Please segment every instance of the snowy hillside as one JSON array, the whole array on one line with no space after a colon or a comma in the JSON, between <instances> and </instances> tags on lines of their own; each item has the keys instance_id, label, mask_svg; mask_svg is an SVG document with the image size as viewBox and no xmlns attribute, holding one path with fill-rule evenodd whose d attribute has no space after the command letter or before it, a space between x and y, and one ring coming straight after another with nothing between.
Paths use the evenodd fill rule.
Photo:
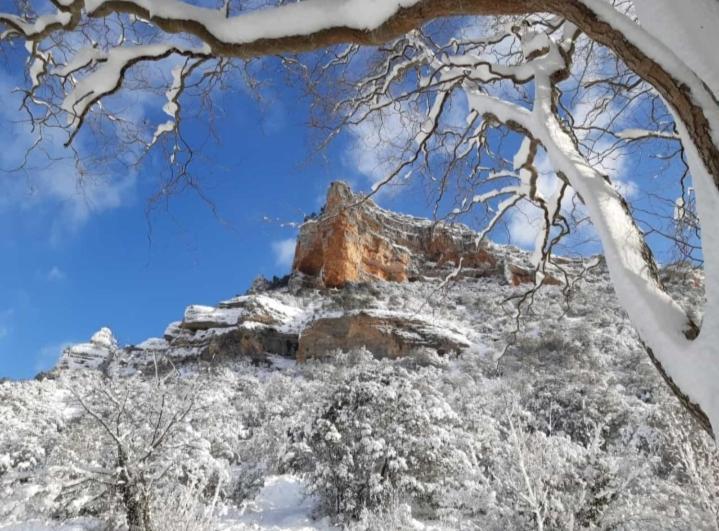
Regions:
<instances>
[{"instance_id":1,"label":"snowy hillside","mask_svg":"<svg viewBox=\"0 0 719 531\"><path fill-rule=\"evenodd\" d=\"M574 283L545 285L528 300L533 283L515 282L518 268L528 258L515 248L488 247L498 266L469 274L408 274L405 282L369 278L334 288L296 271L289 279L256 283L249 293L211 306L192 306L158 338L121 348L107 329L96 334L89 343L67 349L55 370L34 381L0 383L0 529L142 529L421 529L716 529L719 524L719 455L713 444L670 395L618 304L602 261L566 261ZM673 267L662 272L666 283L691 310L703 296L701 272Z\"/></svg>"}]
</instances>

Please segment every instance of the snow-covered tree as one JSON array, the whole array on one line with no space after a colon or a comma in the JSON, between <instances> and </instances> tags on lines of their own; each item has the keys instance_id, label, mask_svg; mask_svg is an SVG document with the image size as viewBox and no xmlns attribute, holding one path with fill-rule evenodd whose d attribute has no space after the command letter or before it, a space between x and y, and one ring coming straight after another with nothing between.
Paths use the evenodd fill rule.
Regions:
<instances>
[{"instance_id":1,"label":"snow-covered tree","mask_svg":"<svg viewBox=\"0 0 719 531\"><path fill-rule=\"evenodd\" d=\"M345 356L354 359L352 368L330 377L331 391L309 426L293 435L297 442L291 447L291 460L296 468L308 477L308 491L318 496L326 513L357 518L365 510L375 511L388 508L393 500L401 499L421 510L436 511L453 491L470 490L462 481L476 465L469 436L461 429L461 420L451 407L430 383L433 372L410 371L397 365L374 360L368 351L359 351Z\"/></svg>"},{"instance_id":2,"label":"snow-covered tree","mask_svg":"<svg viewBox=\"0 0 719 531\"><path fill-rule=\"evenodd\" d=\"M650 358L676 396L710 434L719 424L719 233L715 213L719 205L719 71L715 51L719 8L714 0L675 2L668 0L387 0L305 0L298 2L188 2L181 0L53 0L52 10L45 3L22 0L0 17L3 43L24 42L29 53L24 104L39 140L59 126L66 131L68 147L88 125L94 138L121 138L113 144L135 153L166 141L177 169L170 184L186 175L187 145L181 132L183 96L209 94L240 61L273 54L288 54L329 48L318 70L352 64L356 92L337 108L347 119L345 124L356 124L389 109L400 109L415 125L397 166L387 172L385 183L424 164L431 168L433 146L445 148L445 172L435 173L438 198L446 194L446 176L463 165L465 194L459 195L457 213L485 204L497 214L486 223L489 231L503 214L525 200L540 210L544 226L535 244L539 284L552 263L551 250L570 230L569 212L588 216L599 237L618 296L642 338ZM599 163L615 148L599 142L608 136L616 142L645 142L649 139L678 143L692 179L693 196L687 199L684 179L675 217L701 231L701 248L706 281L706 301L702 319L688 314L665 290L646 239L624 197ZM110 97L126 88L158 84L146 75L132 76L146 64L170 62L171 80L166 86L165 119L146 131L125 117ZM500 18L472 19L469 31L447 38L421 30L437 20L456 15ZM482 150L488 151L509 132L517 149L510 164L483 166ZM651 107L647 127L622 129L614 117ZM598 97L604 107L591 107L585 116L566 99L564 90ZM538 169L540 157L546 157L557 183L553 190L542 189ZM458 94L464 98L465 106L453 132L443 126ZM593 62L598 47L608 54L593 78L580 73ZM610 94L628 103L622 110L609 108ZM656 102L667 109L672 121L657 119ZM368 56L364 46L382 45L374 59ZM696 216L686 217L689 205L696 205ZM645 149L657 149L651 141Z\"/></svg>"},{"instance_id":3,"label":"snow-covered tree","mask_svg":"<svg viewBox=\"0 0 719 531\"><path fill-rule=\"evenodd\" d=\"M187 524L180 520L184 517L201 518L202 514L187 514L206 493L211 497L221 488L222 468L211 454L209 441L193 428L193 415L197 416L197 392L192 379L176 379L172 375L150 380L133 377L120 380L99 379L92 375L82 379L70 380L65 384L81 417L63 439L62 451L57 453L49 474L63 486L57 501L60 514L71 515L96 512L101 515L112 508L123 516L129 529L146 531ZM189 506L176 503L183 498L181 490L187 490Z\"/></svg>"}]
</instances>

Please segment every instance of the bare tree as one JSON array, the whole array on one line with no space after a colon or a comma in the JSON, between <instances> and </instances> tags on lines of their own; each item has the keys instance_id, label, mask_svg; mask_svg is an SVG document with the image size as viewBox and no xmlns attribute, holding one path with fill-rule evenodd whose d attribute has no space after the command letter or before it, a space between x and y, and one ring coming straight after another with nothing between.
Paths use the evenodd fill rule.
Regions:
<instances>
[{"instance_id":1,"label":"bare tree","mask_svg":"<svg viewBox=\"0 0 719 531\"><path fill-rule=\"evenodd\" d=\"M176 477L182 466L182 452L193 445L192 435L187 434L188 417L195 407L194 392L191 384L174 386L169 386L168 378L174 378L174 373L148 382L132 378L113 384L106 380L95 381L81 391L75 381L68 382L69 389L92 429L83 436L94 438L94 450L77 456L78 463L71 468L62 496L71 500L87 498L93 500L118 498L124 511L128 527L131 531L150 531L157 528L153 514L153 494L159 491L161 482L169 477ZM93 494L82 496L89 489Z\"/></svg>"},{"instance_id":2,"label":"bare tree","mask_svg":"<svg viewBox=\"0 0 719 531\"><path fill-rule=\"evenodd\" d=\"M719 205L719 83L712 45L690 37L697 19L715 28L719 15L713 0L694 0L689 17L686 7L670 0L439 0L401 0L382 2L310 0L250 7L241 1L199 6L180 0L53 0L55 12L38 14L29 0L23 0L10 13L0 14L3 42L23 41L30 54L24 107L37 130L60 128L66 131L68 147L89 124L102 131L102 119L122 123L122 112L108 110L112 95L133 84L132 73L150 64L173 60L171 83L165 87L167 120L146 131L124 135L126 142L142 151L171 136L170 161L185 153L183 166L192 155L181 134L181 98L200 85L205 95L229 66L255 57L313 51L329 47L329 68L352 63L363 70L352 96L330 111L342 114L341 125L357 123L397 107L413 120L415 133L400 153L401 163L386 175L386 182L423 164L435 181L440 199L446 191L452 171L464 175L456 215L484 203L495 210L482 237L494 227L502 215L522 201L530 201L543 212L544 228L535 252L539 284L552 262L552 250L571 229L570 219L590 219L600 239L618 297L646 345L649 356L676 396L710 434L719 423L719 235L715 213ZM707 299L701 324L666 293L635 213L600 164L625 143L656 149L654 141L674 143L690 174L693 195L676 199L678 218L700 233ZM421 27L454 14L502 17L473 21L474 36L442 41ZM452 130L441 126L457 94L466 100L466 124ZM546 156L559 183L551 194L539 187L538 156ZM638 110L650 114L644 128L627 128L612 119ZM510 162L489 147L502 140L519 146ZM382 45L378 61L366 61L364 45ZM661 22L668 16L685 32L662 30ZM578 117L575 104L582 95L593 100ZM603 66L590 76L583 72L599 57ZM681 242L696 246L696 241L682 237ZM625 103L617 109L615 98Z\"/></svg>"}]
</instances>

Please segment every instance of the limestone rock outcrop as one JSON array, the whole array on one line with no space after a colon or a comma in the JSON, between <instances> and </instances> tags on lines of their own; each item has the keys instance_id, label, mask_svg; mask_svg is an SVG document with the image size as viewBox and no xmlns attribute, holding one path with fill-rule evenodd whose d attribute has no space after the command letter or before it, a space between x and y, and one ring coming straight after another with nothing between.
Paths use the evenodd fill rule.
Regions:
<instances>
[{"instance_id":1,"label":"limestone rock outcrop","mask_svg":"<svg viewBox=\"0 0 719 531\"><path fill-rule=\"evenodd\" d=\"M246 323L258 323L266 325L271 325L281 323L299 313L300 309L283 304L276 300L261 294L253 294L236 297L227 301L220 302L217 307L197 305L191 305L186 308L183 320L177 326L190 330L205 330L215 328L224 328L233 327Z\"/></svg>"},{"instance_id":2,"label":"limestone rock outcrop","mask_svg":"<svg viewBox=\"0 0 719 531\"><path fill-rule=\"evenodd\" d=\"M397 358L407 356L421 349L430 349L441 355L462 352L470 346L466 338L450 329L410 315L362 310L341 315L317 319L309 324L300 334L297 360L303 361L309 358L323 357L335 350L347 351L364 346L378 358Z\"/></svg>"},{"instance_id":3,"label":"limestone rock outcrop","mask_svg":"<svg viewBox=\"0 0 719 531\"><path fill-rule=\"evenodd\" d=\"M292 271L317 278L325 287L342 287L348 283L378 280L404 282L420 276L433 277L444 275L461 264L461 275L477 277L509 273L507 281L515 285L535 280L533 272L527 265L513 264L507 269L505 253L498 247L484 242L477 245L477 233L463 225L443 223L390 212L377 206L372 200L352 192L346 183L335 182L330 185L324 210L319 217L306 221L301 228L297 243ZM557 281L548 277L545 282Z\"/></svg>"},{"instance_id":4,"label":"limestone rock outcrop","mask_svg":"<svg viewBox=\"0 0 719 531\"><path fill-rule=\"evenodd\" d=\"M72 345L64 349L57 364L58 369L95 369L105 371L116 355L119 349L117 341L109 328L103 327L92 336L89 342Z\"/></svg>"},{"instance_id":5,"label":"limestone rock outcrop","mask_svg":"<svg viewBox=\"0 0 719 531\"><path fill-rule=\"evenodd\" d=\"M136 365L142 360L154 360L158 354L163 358L177 361L184 360L225 361L235 359L248 359L258 362L266 361L268 353L293 359L297 350L299 332L298 323L303 315L301 309L260 292L236 297L219 303L216 307L211 306L191 305L185 311L183 320L172 323L166 328L162 338L153 338L127 348Z\"/></svg>"}]
</instances>

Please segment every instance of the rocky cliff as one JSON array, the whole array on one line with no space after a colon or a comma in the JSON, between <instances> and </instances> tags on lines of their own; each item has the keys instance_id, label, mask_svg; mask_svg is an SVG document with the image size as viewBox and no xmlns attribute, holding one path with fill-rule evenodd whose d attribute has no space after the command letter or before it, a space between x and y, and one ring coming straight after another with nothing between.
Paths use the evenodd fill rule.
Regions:
<instances>
[{"instance_id":1,"label":"rocky cliff","mask_svg":"<svg viewBox=\"0 0 719 531\"><path fill-rule=\"evenodd\" d=\"M521 284L535 281L527 254L514 248L478 241L477 234L463 225L441 223L400 214L380 208L372 200L354 193L343 182L335 182L329 187L326 204L320 216L305 222L300 230L291 274L280 283L256 282L248 292L212 306L190 305L181 320L170 324L161 337L149 339L139 344L119 348L109 329L103 328L89 342L70 347L64 351L57 369L93 368L107 372L118 372L146 368L153 371L156 364L170 366L189 361L250 360L254 362L267 362L277 357L302 360L329 355L335 351L366 347L377 357L403 357L419 351L429 350L441 354L466 352L479 342L476 327L419 311L442 295L437 282L452 273L453 282L477 283L482 280L503 288L509 294ZM544 283L557 284L553 277L547 276ZM567 267L580 267L580 263L567 262Z\"/></svg>"},{"instance_id":2,"label":"rocky cliff","mask_svg":"<svg viewBox=\"0 0 719 531\"><path fill-rule=\"evenodd\" d=\"M477 249L470 229L433 223L381 210L369 202L353 207L357 199L344 185L333 185L326 211L301 229L295 268L287 278L255 281L248 292L212 305L192 305L158 337L120 348L109 329L102 329L88 342L68 348L56 369L32 382L0 382L0 520L15 529L80 529L80 520L44 527L49 519L124 513L118 505L97 506L99 486L118 477L117 440L142 457L161 425L177 427L151 463L141 459L136 469L161 476L152 486L159 520L185 514L204 529L336 529L311 516L323 513L314 495L300 495L304 509L287 509L288 490L261 494L280 477L297 481L298 493L345 492L363 509L369 471L397 479L395 484L376 479L381 488L398 488L405 506L354 525L348 515L341 526L352 529L420 529L526 529L537 527L526 502L526 478L543 488L550 510L546 528L713 529L716 514L706 492L718 492L716 443L698 429L671 396L618 302L603 261L567 261L563 266L572 276L571 286L544 286L517 318L517 300L528 291L513 272L529 271L526 252L489 243ZM669 266L660 272L667 289L689 310L700 308L704 297L701 270ZM415 524L406 519L429 493L436 493L437 519ZM475 256L477 262L454 277L455 264ZM222 521L197 520L216 509ZM127 528L103 522L86 529ZM189 479L202 481L200 489L185 490ZM111 420L120 438L111 435L103 418ZM156 370L181 377L155 379ZM188 527L170 520L164 529ZM315 260L315 269L305 269L306 260ZM114 485L105 496L118 499Z\"/></svg>"},{"instance_id":3,"label":"rocky cliff","mask_svg":"<svg viewBox=\"0 0 719 531\"><path fill-rule=\"evenodd\" d=\"M371 199L352 192L346 183L335 182L330 185L325 206L320 217L305 222L301 228L297 243L292 271L314 277L325 287L342 287L348 283L379 280L403 282L421 277L437 277L461 265L461 275L477 277L507 274L514 285L533 281L533 274L526 264L510 263L506 252L485 242L479 242L477 233L462 225L437 222L394 213L378 207ZM553 277L544 281L555 284Z\"/></svg>"},{"instance_id":4,"label":"rocky cliff","mask_svg":"<svg viewBox=\"0 0 719 531\"><path fill-rule=\"evenodd\" d=\"M67 347L63 352L56 366L60 369L92 369L105 370L114 360L115 356L119 350L118 344L111 330L107 327L103 327L92 336L89 342L77 344Z\"/></svg>"}]
</instances>

